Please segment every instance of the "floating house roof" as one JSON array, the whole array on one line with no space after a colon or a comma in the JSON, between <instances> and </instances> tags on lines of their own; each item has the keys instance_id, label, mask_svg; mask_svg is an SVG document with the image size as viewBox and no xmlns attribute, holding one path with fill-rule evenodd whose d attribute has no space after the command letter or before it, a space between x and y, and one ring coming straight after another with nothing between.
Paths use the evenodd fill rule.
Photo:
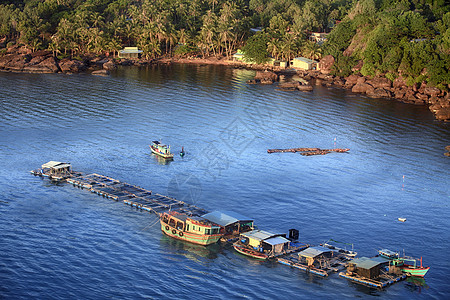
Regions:
<instances>
[{"instance_id":1,"label":"floating house roof","mask_svg":"<svg viewBox=\"0 0 450 300\"><path fill-rule=\"evenodd\" d=\"M253 221L252 219L231 211L213 211L213 212L203 215L202 217L208 220L224 227L240 221Z\"/></svg>"},{"instance_id":2,"label":"floating house roof","mask_svg":"<svg viewBox=\"0 0 450 300\"><path fill-rule=\"evenodd\" d=\"M41 168L50 168L57 169L66 168L71 166L70 164L56 161L49 161L41 166Z\"/></svg>"},{"instance_id":3,"label":"floating house roof","mask_svg":"<svg viewBox=\"0 0 450 300\"><path fill-rule=\"evenodd\" d=\"M381 260L373 258L361 257L350 262L354 264L359 268L366 269L371 269L383 263Z\"/></svg>"},{"instance_id":4,"label":"floating house roof","mask_svg":"<svg viewBox=\"0 0 450 300\"><path fill-rule=\"evenodd\" d=\"M254 230L249 232L243 233L240 235L247 237L247 238L256 240L260 241L268 239L272 237L276 236L276 234L260 230Z\"/></svg>"},{"instance_id":5,"label":"floating house roof","mask_svg":"<svg viewBox=\"0 0 450 300\"><path fill-rule=\"evenodd\" d=\"M320 246L316 246L314 247L310 247L300 252L299 251L299 255L305 257L309 257L314 258L324 253L327 253L332 251L331 249Z\"/></svg>"},{"instance_id":6,"label":"floating house roof","mask_svg":"<svg viewBox=\"0 0 450 300\"><path fill-rule=\"evenodd\" d=\"M284 244L290 242L289 240L283 237L279 236L277 237L269 238L264 240L264 242L273 246L281 244Z\"/></svg>"}]
</instances>

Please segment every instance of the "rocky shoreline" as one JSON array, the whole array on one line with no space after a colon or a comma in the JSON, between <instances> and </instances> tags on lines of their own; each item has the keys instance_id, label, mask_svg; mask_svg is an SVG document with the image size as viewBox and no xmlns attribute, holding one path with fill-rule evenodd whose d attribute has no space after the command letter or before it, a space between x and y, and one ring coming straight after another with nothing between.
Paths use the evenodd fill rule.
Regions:
<instances>
[{"instance_id":1,"label":"rocky shoreline","mask_svg":"<svg viewBox=\"0 0 450 300\"><path fill-rule=\"evenodd\" d=\"M60 60L55 57L51 51L44 50L33 52L17 46L8 49L4 55L0 57L0 71L7 72L48 73L62 73L69 74L85 72L95 75L109 75L110 70L115 69L117 65L131 66L129 65L143 66L153 64L169 64L173 63L215 65L224 65L236 68L243 68L257 70L255 78L247 83L252 84L271 84L280 81L280 77L287 76L295 79L285 82L279 82L279 88L285 90L312 91L314 85L321 85L346 89L356 93L361 93L373 98L381 98L394 99L406 103L418 105L427 105L438 121L450 121L450 93L430 86L425 83L407 86L405 79L399 77L392 82L384 77L370 78L354 74L347 77L341 77L328 74L332 64L327 62L331 60L326 57L321 61L321 71L285 70L278 67L270 67L259 65L252 65L215 58L202 59L198 58L164 58L156 60L141 60L115 59L110 57L102 56L85 57L81 60L77 60L65 58Z\"/></svg>"}]
</instances>

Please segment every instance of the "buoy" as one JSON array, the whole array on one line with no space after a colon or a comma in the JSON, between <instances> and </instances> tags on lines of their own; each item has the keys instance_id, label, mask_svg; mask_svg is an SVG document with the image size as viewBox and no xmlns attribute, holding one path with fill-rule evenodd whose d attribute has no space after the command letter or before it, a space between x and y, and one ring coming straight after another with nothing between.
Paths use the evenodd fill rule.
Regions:
<instances>
[{"instance_id":1,"label":"buoy","mask_svg":"<svg viewBox=\"0 0 450 300\"><path fill-rule=\"evenodd\" d=\"M184 148L183 146L182 149L180 153L180 156L183 157L185 155Z\"/></svg>"},{"instance_id":2,"label":"buoy","mask_svg":"<svg viewBox=\"0 0 450 300\"><path fill-rule=\"evenodd\" d=\"M405 222L406 220L406 218L400 217L399 216L398 221Z\"/></svg>"}]
</instances>

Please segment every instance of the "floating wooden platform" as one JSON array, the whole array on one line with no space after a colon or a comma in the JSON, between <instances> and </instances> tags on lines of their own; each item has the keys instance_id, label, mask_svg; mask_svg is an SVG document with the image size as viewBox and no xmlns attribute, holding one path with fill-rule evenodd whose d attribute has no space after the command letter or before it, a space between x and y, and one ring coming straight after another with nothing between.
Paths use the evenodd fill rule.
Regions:
<instances>
[{"instance_id":1,"label":"floating wooden platform","mask_svg":"<svg viewBox=\"0 0 450 300\"><path fill-rule=\"evenodd\" d=\"M91 174L65 179L68 183L80 188L85 189L104 197L112 199L116 201L121 201L125 204L157 214L158 216L162 213L168 211L177 211L191 215L200 216L207 213L208 211L168 196L152 193L152 191L105 176L94 173Z\"/></svg>"},{"instance_id":2,"label":"floating wooden platform","mask_svg":"<svg viewBox=\"0 0 450 300\"><path fill-rule=\"evenodd\" d=\"M287 149L269 149L266 151L270 154L271 153L288 153L286 152L292 153L301 152L301 155L307 156L316 155L323 155L327 154L331 152L344 153L349 151L351 149L345 148L324 149L316 148L289 148Z\"/></svg>"},{"instance_id":3,"label":"floating wooden platform","mask_svg":"<svg viewBox=\"0 0 450 300\"><path fill-rule=\"evenodd\" d=\"M337 252L338 256L321 260L322 262L321 267L312 266L308 266L305 262L301 262L298 257L299 255L298 253L294 253L287 256L283 257L277 259L279 263L302 270L302 271L323 277L327 277L329 274L343 270L346 266L349 259L344 255Z\"/></svg>"},{"instance_id":4,"label":"floating wooden platform","mask_svg":"<svg viewBox=\"0 0 450 300\"><path fill-rule=\"evenodd\" d=\"M375 287L376 288L381 289L388 286L394 284L392 283L398 282L407 278L407 274L391 275L382 275L376 280L367 278L354 274L349 274L345 272L340 272L339 275L340 276L355 282L356 283L371 287Z\"/></svg>"}]
</instances>

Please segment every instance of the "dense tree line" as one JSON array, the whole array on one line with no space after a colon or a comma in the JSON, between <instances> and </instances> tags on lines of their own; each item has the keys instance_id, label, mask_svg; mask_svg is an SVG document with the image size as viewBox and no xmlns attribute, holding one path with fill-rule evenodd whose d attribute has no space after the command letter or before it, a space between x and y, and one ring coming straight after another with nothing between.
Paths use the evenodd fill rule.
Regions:
<instances>
[{"instance_id":1,"label":"dense tree line","mask_svg":"<svg viewBox=\"0 0 450 300\"><path fill-rule=\"evenodd\" d=\"M365 75L376 75L381 74L393 79L400 74L405 75L411 83L427 80L436 85L449 82L450 16L450 4L445 0L222 0L26 0L22 1L0 1L0 40L6 45L11 42L19 43L32 50L49 49L59 56L80 56L88 54L115 53L124 46L137 46L144 51L146 59L169 55L231 56L238 48L242 48L249 59L262 64L270 56L276 59L287 60L300 56L317 59L328 53L336 57L335 74L348 75L355 64L362 60L364 64L361 72ZM322 47L307 39L310 31L330 32L329 39ZM255 34L249 29L258 27L263 29Z\"/></svg>"}]
</instances>

